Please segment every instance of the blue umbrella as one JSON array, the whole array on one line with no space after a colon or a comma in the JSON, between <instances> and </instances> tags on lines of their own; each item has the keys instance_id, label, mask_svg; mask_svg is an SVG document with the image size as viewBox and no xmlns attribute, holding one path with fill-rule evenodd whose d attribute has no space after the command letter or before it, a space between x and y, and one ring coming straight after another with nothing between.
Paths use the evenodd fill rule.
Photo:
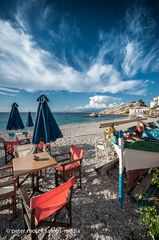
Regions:
<instances>
[{"instance_id":1,"label":"blue umbrella","mask_svg":"<svg viewBox=\"0 0 159 240\"><path fill-rule=\"evenodd\" d=\"M13 102L12 107L9 117L7 125L6 130L14 130L23 129L24 127L24 125L22 121L21 117L18 110L18 106L15 102L14 104Z\"/></svg>"},{"instance_id":2,"label":"blue umbrella","mask_svg":"<svg viewBox=\"0 0 159 240\"><path fill-rule=\"evenodd\" d=\"M31 112L28 112L27 118L26 127L33 127L34 126L31 114Z\"/></svg>"},{"instance_id":3,"label":"blue umbrella","mask_svg":"<svg viewBox=\"0 0 159 240\"><path fill-rule=\"evenodd\" d=\"M48 99L43 93L37 100L39 103L35 123L33 134L32 142L33 144L37 144L39 143L41 138L43 139L45 143L50 143L48 142L54 141L58 138L64 137L63 136L56 122L48 105Z\"/></svg>"}]
</instances>

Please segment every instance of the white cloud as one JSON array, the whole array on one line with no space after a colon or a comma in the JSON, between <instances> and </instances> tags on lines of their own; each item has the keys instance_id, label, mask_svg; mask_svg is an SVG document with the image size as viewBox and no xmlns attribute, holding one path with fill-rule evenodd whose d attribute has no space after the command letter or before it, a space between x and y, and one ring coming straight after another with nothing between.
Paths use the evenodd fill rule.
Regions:
<instances>
[{"instance_id":1,"label":"white cloud","mask_svg":"<svg viewBox=\"0 0 159 240\"><path fill-rule=\"evenodd\" d=\"M103 109L112 107L120 104L122 100L121 98L112 97L108 96L96 95L97 96L90 97L89 100L89 104L88 104L84 106L80 106L75 108L81 110L81 109L85 110L83 109Z\"/></svg>"},{"instance_id":2,"label":"white cloud","mask_svg":"<svg viewBox=\"0 0 159 240\"><path fill-rule=\"evenodd\" d=\"M127 76L131 77L135 75L141 66L142 61L143 57L143 51L141 47L137 43L133 42L128 42L125 48L125 58L122 66L124 71Z\"/></svg>"},{"instance_id":3,"label":"white cloud","mask_svg":"<svg viewBox=\"0 0 159 240\"><path fill-rule=\"evenodd\" d=\"M13 96L15 96L15 94L13 94L2 92L0 90L0 95Z\"/></svg>"},{"instance_id":4,"label":"white cloud","mask_svg":"<svg viewBox=\"0 0 159 240\"><path fill-rule=\"evenodd\" d=\"M17 90L8 88L0 87L0 90L9 92L13 92L16 93L20 91L16 89Z\"/></svg>"},{"instance_id":5,"label":"white cloud","mask_svg":"<svg viewBox=\"0 0 159 240\"><path fill-rule=\"evenodd\" d=\"M154 72L159 71L159 63L158 59L159 51L159 41L157 40L155 35L156 31L156 22L151 16L150 12L141 6L135 5L127 11L123 24L125 24L125 33L122 33L121 40L123 58L122 69L125 75L129 78L134 76L139 73Z\"/></svg>"},{"instance_id":6,"label":"white cloud","mask_svg":"<svg viewBox=\"0 0 159 240\"><path fill-rule=\"evenodd\" d=\"M122 80L122 76L113 64L106 64L105 57L113 48L113 46L108 47L105 43L100 47L96 57L92 57L90 62L86 69L79 71L72 67L65 61L63 62L55 57L54 54L47 51L39 47L33 38L21 28L16 28L7 21L0 20L0 81L0 85L9 88L15 88L24 89L29 91L42 90L66 90L74 92L89 92L116 93L138 88L141 89L143 85L142 81L134 80ZM130 58L132 54L131 45L127 46L127 59L125 63L125 68L128 73L130 72L129 68L135 65L130 63Z\"/></svg>"}]
</instances>

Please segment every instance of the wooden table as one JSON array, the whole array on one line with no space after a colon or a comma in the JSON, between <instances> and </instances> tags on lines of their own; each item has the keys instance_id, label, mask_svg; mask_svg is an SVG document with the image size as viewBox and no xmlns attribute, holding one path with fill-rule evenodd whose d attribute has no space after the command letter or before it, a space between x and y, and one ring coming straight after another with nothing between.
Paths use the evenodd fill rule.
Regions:
<instances>
[{"instance_id":1,"label":"wooden table","mask_svg":"<svg viewBox=\"0 0 159 240\"><path fill-rule=\"evenodd\" d=\"M32 135L30 134L27 135L19 134L17 135L16 136L19 141L27 141L25 142L30 143L31 138L32 140Z\"/></svg>"},{"instance_id":2,"label":"wooden table","mask_svg":"<svg viewBox=\"0 0 159 240\"><path fill-rule=\"evenodd\" d=\"M13 166L14 176L15 178L19 178L20 176L24 176L29 174L32 175L32 184L33 192L34 194L35 190L34 178L40 170L45 169L52 166L53 167L55 167L57 165L57 161L47 152L40 152L42 153L38 153L39 159L37 160L33 160L33 154L29 154L29 155L16 158L13 159ZM38 188L38 183L37 185L37 190ZM24 182L25 178L22 182ZM21 182L20 184L22 184Z\"/></svg>"}]
</instances>

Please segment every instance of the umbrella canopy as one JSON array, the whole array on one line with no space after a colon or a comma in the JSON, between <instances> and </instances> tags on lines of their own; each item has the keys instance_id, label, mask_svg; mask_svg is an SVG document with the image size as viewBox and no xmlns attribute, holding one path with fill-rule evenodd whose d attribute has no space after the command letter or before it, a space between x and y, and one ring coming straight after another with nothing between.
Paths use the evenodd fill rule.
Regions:
<instances>
[{"instance_id":1,"label":"umbrella canopy","mask_svg":"<svg viewBox=\"0 0 159 240\"><path fill-rule=\"evenodd\" d=\"M50 143L48 142L54 141L58 138L64 137L63 136L56 122L48 105L48 99L43 93L37 100L39 103L35 123L33 134L32 142L33 144L37 144L39 143L41 138L43 139L45 143Z\"/></svg>"},{"instance_id":2,"label":"umbrella canopy","mask_svg":"<svg viewBox=\"0 0 159 240\"><path fill-rule=\"evenodd\" d=\"M12 107L9 117L7 125L6 130L15 130L22 129L24 128L24 124L23 123L20 115L18 109L18 105L15 103L14 103L11 105Z\"/></svg>"},{"instance_id":3,"label":"umbrella canopy","mask_svg":"<svg viewBox=\"0 0 159 240\"><path fill-rule=\"evenodd\" d=\"M31 112L28 112L27 118L26 127L33 127L34 126L31 114Z\"/></svg>"}]
</instances>

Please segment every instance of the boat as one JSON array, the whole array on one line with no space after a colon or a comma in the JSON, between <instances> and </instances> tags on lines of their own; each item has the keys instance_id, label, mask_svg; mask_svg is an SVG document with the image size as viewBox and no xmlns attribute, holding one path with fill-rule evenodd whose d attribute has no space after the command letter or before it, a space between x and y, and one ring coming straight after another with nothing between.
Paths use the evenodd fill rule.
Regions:
<instances>
[{"instance_id":1,"label":"boat","mask_svg":"<svg viewBox=\"0 0 159 240\"><path fill-rule=\"evenodd\" d=\"M122 164L124 167L126 174L126 192L129 193L133 190L137 183L140 177L141 177L149 171L149 169L154 168L158 168L159 166L159 143L157 142L143 141L137 141L132 143L126 144L122 150ZM113 143L114 145L115 150L119 157L120 148L118 145Z\"/></svg>"},{"instance_id":2,"label":"boat","mask_svg":"<svg viewBox=\"0 0 159 240\"><path fill-rule=\"evenodd\" d=\"M126 189L127 193L131 192L136 185L140 177L147 173L151 168L158 168L159 166L159 143L155 142L143 141L137 141L126 146L123 152L123 160L126 171L127 180Z\"/></svg>"}]
</instances>

